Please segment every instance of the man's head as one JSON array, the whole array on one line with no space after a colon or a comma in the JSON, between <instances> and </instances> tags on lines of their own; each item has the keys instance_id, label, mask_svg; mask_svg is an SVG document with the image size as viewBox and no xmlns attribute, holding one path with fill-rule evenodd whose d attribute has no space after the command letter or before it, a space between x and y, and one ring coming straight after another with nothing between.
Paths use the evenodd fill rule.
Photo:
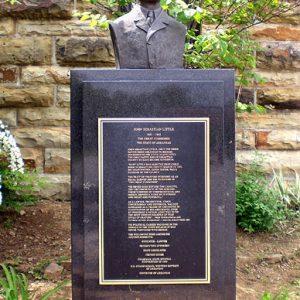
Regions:
<instances>
[{"instance_id":1,"label":"man's head","mask_svg":"<svg viewBox=\"0 0 300 300\"><path fill-rule=\"evenodd\" d=\"M140 0L140 3L143 3L156 4L160 2L160 0Z\"/></svg>"},{"instance_id":2,"label":"man's head","mask_svg":"<svg viewBox=\"0 0 300 300\"><path fill-rule=\"evenodd\" d=\"M155 9L159 7L160 5L160 0L140 0L139 3L142 6L148 9Z\"/></svg>"}]
</instances>

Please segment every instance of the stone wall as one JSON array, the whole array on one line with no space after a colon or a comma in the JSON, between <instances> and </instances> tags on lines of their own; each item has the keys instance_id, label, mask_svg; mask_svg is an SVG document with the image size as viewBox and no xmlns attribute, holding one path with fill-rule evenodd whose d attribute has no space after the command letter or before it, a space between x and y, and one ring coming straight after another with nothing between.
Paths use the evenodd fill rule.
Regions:
<instances>
[{"instance_id":1,"label":"stone wall","mask_svg":"<svg viewBox=\"0 0 300 300\"><path fill-rule=\"evenodd\" d=\"M272 172L272 168L278 169L282 169L287 177L293 178L295 170L300 173L300 56L300 7L297 7L294 11L284 16L272 20L273 23L260 25L252 29L252 33L254 38L261 43L261 50L257 53L258 59L258 70L267 80L266 84L251 89L247 89L243 96L244 100L249 101L256 99L259 104L271 104L276 108L267 114L260 115L254 114L239 114L237 117L237 161L241 164L246 164L253 159L256 151L263 155L267 171Z\"/></svg>"},{"instance_id":2,"label":"stone wall","mask_svg":"<svg viewBox=\"0 0 300 300\"><path fill-rule=\"evenodd\" d=\"M75 7L85 5L85 0L30 0L24 4L12 6L0 5L0 118L8 123L20 146L27 165L42 172L53 184L40 193L45 198L64 200L70 199L70 119L69 72L70 68L85 67L114 67L113 49L106 32L89 28L87 24L73 19L72 12ZM300 173L300 130L300 8L291 14L276 20L276 24L262 25L253 30L254 37L262 42L262 50L257 54L259 62L258 67L260 72L270 80L266 85L245 90L242 95L243 100L252 101L255 97L260 103L276 105L277 109L265 115L243 114L237 116L238 123L237 132L238 162L241 164L249 162L256 150L265 154L267 169L283 166L289 175L292 169L297 169Z\"/></svg>"}]
</instances>

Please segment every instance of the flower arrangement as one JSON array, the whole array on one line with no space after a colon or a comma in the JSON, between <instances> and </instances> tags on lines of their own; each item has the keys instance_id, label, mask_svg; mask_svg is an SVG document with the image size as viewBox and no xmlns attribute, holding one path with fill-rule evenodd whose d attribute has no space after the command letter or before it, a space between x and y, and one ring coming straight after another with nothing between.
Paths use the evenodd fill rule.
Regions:
<instances>
[{"instance_id":1,"label":"flower arrangement","mask_svg":"<svg viewBox=\"0 0 300 300\"><path fill-rule=\"evenodd\" d=\"M6 125L0 120L0 155L4 154L7 158L9 162L8 166L10 170L14 172L18 171L22 173L24 173L24 164L19 147L18 147L14 138L11 134Z\"/></svg>"},{"instance_id":2,"label":"flower arrangement","mask_svg":"<svg viewBox=\"0 0 300 300\"><path fill-rule=\"evenodd\" d=\"M21 209L26 204L35 202L37 199L35 191L44 186L45 182L39 177L37 173L26 170L23 161L20 149L17 145L16 141L6 125L0 120L0 211L6 208Z\"/></svg>"},{"instance_id":3,"label":"flower arrangement","mask_svg":"<svg viewBox=\"0 0 300 300\"><path fill-rule=\"evenodd\" d=\"M24 164L19 147L18 147L14 138L11 134L6 125L0 120L0 157L6 157L8 161L8 168L13 172L19 172L24 173ZM3 201L2 188L2 177L0 174L0 205L1 205Z\"/></svg>"}]
</instances>

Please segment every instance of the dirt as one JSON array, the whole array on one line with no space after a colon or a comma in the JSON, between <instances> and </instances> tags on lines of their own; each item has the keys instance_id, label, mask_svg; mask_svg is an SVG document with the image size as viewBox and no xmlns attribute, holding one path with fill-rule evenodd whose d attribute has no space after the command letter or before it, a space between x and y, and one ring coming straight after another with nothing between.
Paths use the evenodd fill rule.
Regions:
<instances>
[{"instance_id":1,"label":"dirt","mask_svg":"<svg viewBox=\"0 0 300 300\"><path fill-rule=\"evenodd\" d=\"M30 280L30 289L38 295L55 286L58 282L71 277L70 269L66 263L70 262L71 250L70 223L70 203L64 202L41 201L35 206L28 207L19 214L15 213L0 213L0 262L12 265L18 270L27 274ZM259 299L264 292L277 293L284 288L288 289L291 299L300 299L300 221L287 225L279 231L274 233L264 233L248 234L238 230L237 235L237 298L245 300ZM46 281L44 277L44 270L51 262L55 262L65 267L62 273L56 280ZM59 299L71 299L71 287L69 283L59 294Z\"/></svg>"},{"instance_id":2,"label":"dirt","mask_svg":"<svg viewBox=\"0 0 300 300\"><path fill-rule=\"evenodd\" d=\"M64 260L70 259L71 253L70 220L70 203L43 201L34 206L27 207L19 213L11 212L6 213L0 212L0 261L8 264L13 265L21 271L27 273L35 273L32 277L38 277L39 273L43 272L45 267L52 261L60 262Z\"/></svg>"},{"instance_id":3,"label":"dirt","mask_svg":"<svg viewBox=\"0 0 300 300\"><path fill-rule=\"evenodd\" d=\"M285 226L279 231L271 233L265 233L247 234L239 230L237 233L237 293L240 299L259 299L264 292L270 292L274 295L288 289L290 299L300 299L300 221L295 221Z\"/></svg>"}]
</instances>

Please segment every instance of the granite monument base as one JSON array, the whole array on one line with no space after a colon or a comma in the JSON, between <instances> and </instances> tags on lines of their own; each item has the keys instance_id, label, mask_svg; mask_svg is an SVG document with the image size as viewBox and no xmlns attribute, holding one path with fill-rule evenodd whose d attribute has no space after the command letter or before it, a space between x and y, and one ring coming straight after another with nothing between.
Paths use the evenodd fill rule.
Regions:
<instances>
[{"instance_id":1,"label":"granite monument base","mask_svg":"<svg viewBox=\"0 0 300 300\"><path fill-rule=\"evenodd\" d=\"M76 70L71 72L71 121L72 197L72 255L73 299L235 299L235 169L234 72L230 70Z\"/></svg>"}]
</instances>

